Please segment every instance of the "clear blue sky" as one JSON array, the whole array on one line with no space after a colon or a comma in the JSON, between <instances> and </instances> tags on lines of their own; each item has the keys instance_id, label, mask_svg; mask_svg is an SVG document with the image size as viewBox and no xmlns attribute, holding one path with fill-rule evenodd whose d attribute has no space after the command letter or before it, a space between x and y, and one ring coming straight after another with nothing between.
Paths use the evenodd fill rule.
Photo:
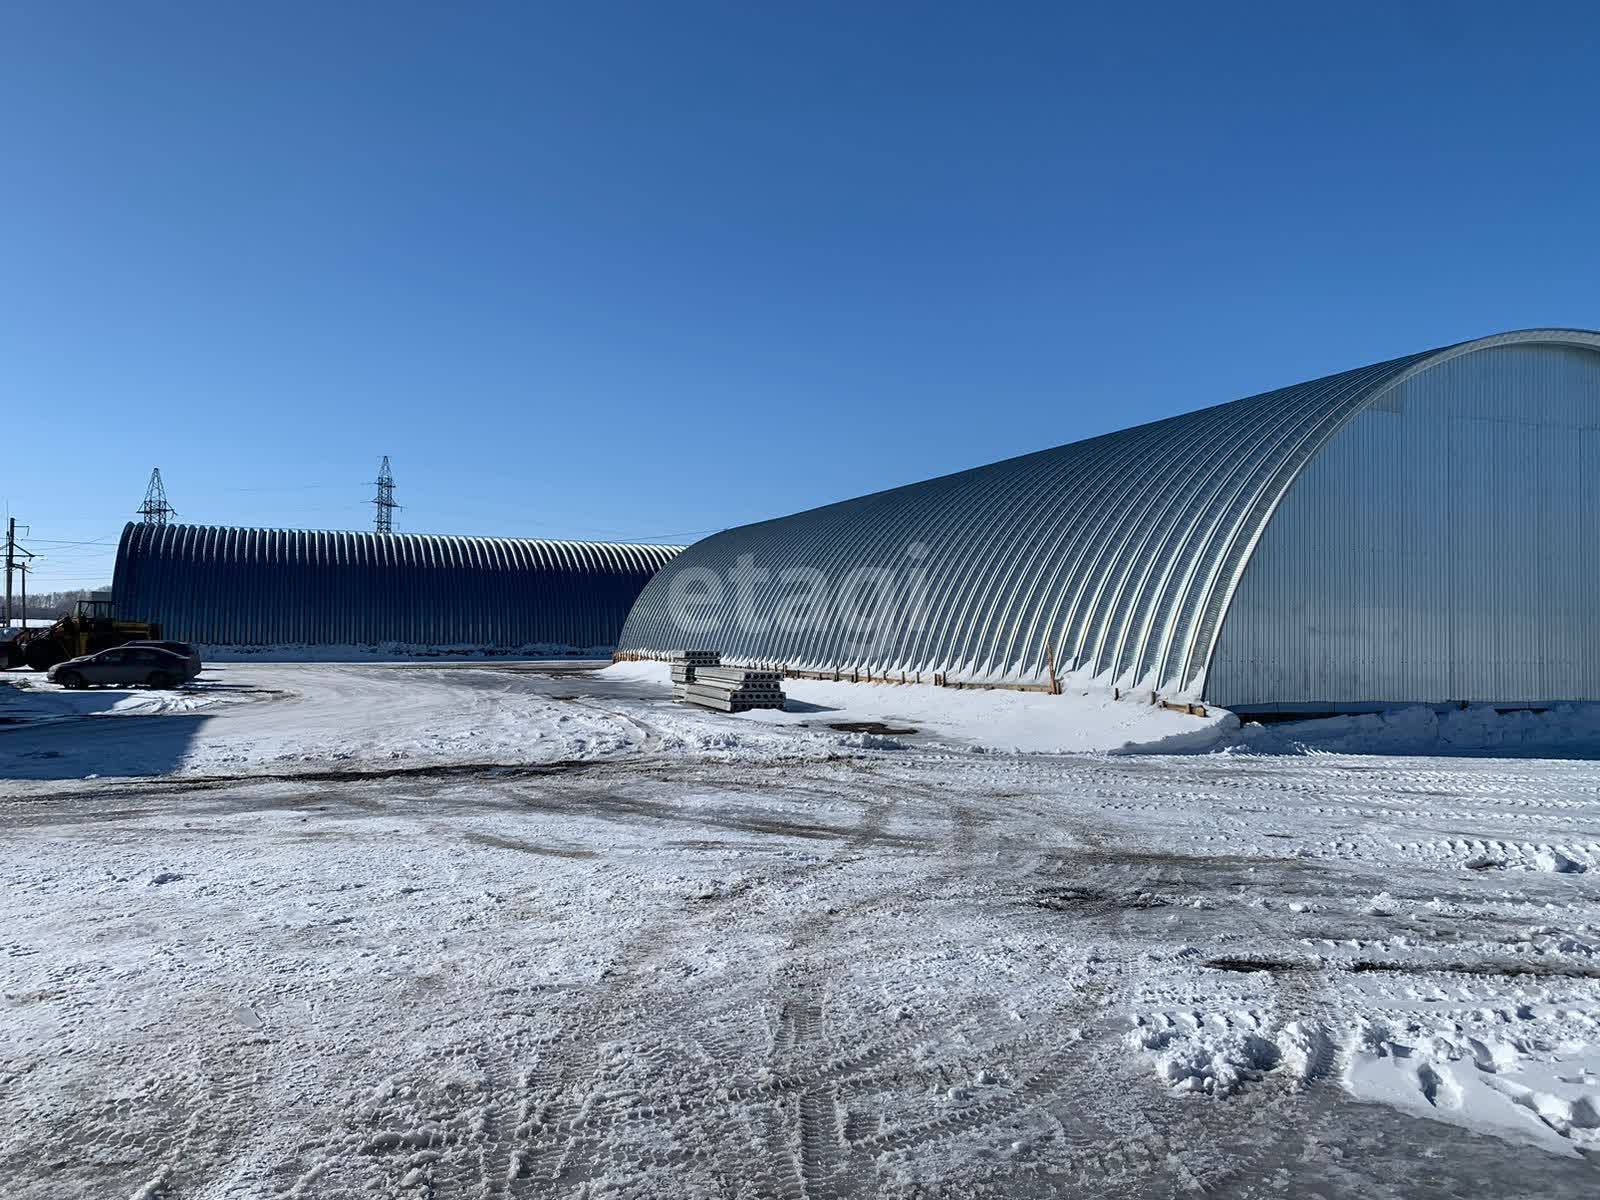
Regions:
<instances>
[{"instance_id":1,"label":"clear blue sky","mask_svg":"<svg viewBox=\"0 0 1600 1200\"><path fill-rule=\"evenodd\" d=\"M1593 4L720 4L84 3L9 0L0 36L0 497L33 528L37 589L108 582L113 545L158 463L182 518L211 523L366 528L379 456L393 456L406 531L673 540L992 460L1477 334L1540 324L1600 326L1600 19Z\"/></svg>"}]
</instances>

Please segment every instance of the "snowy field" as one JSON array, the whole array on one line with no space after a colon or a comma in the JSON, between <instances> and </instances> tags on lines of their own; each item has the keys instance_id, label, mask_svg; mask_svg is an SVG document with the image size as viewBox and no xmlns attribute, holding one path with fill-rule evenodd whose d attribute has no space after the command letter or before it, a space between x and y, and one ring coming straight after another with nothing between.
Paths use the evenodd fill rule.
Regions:
<instances>
[{"instance_id":1,"label":"snowy field","mask_svg":"<svg viewBox=\"0 0 1600 1200\"><path fill-rule=\"evenodd\" d=\"M63 692L24 672L0 677L0 908L0 1162L7 1196L74 1197L906 1196L1591 1196L1600 1180L1600 773L1588 714L1415 713L1265 730L1103 699L793 682L794 712L724 716L672 704L658 666L247 664L214 667L181 693Z\"/></svg>"}]
</instances>

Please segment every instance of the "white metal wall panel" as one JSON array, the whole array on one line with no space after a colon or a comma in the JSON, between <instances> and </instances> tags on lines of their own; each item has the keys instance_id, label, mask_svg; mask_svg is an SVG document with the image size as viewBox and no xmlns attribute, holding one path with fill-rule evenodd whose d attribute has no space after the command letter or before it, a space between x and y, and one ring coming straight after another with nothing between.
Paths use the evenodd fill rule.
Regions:
<instances>
[{"instance_id":1,"label":"white metal wall panel","mask_svg":"<svg viewBox=\"0 0 1600 1200\"><path fill-rule=\"evenodd\" d=\"M1363 409L1328 443L1287 492L1241 578L1212 661L1205 695L1222 705L1353 705L1407 702L1600 700L1600 624L1593 611L1600 588L1600 493L1595 489L1600 426L1600 352L1549 344L1496 346L1452 357L1413 375Z\"/></svg>"}]
</instances>

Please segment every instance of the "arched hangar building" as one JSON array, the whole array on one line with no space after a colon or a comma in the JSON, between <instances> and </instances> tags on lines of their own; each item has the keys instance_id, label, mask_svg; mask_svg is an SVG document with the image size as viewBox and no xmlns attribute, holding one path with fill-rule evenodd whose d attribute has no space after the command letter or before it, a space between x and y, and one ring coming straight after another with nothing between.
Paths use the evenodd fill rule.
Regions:
<instances>
[{"instance_id":1,"label":"arched hangar building","mask_svg":"<svg viewBox=\"0 0 1600 1200\"><path fill-rule=\"evenodd\" d=\"M622 631L619 649L652 657L689 644L717 647L727 659L863 677L1040 686L1067 677L1243 709L1363 709L1403 703L1600 701L1600 333L1541 328L1463 342L982 467L723 532L691 546L645 586Z\"/></svg>"},{"instance_id":2,"label":"arched hangar building","mask_svg":"<svg viewBox=\"0 0 1600 1200\"><path fill-rule=\"evenodd\" d=\"M681 547L652 545L403 534L128 524L119 543L113 589L116 611L126 617L159 621L166 637L212 646L382 646L538 653L582 652L613 648L627 613L647 581Z\"/></svg>"}]
</instances>

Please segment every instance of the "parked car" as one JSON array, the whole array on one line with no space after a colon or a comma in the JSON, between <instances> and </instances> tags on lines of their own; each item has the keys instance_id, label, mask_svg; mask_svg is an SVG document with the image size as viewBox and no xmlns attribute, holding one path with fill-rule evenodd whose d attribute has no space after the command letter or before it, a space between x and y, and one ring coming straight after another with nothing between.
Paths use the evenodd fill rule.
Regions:
<instances>
[{"instance_id":1,"label":"parked car","mask_svg":"<svg viewBox=\"0 0 1600 1200\"><path fill-rule=\"evenodd\" d=\"M124 643L124 647L149 647L165 650L178 655L186 660L191 668L191 678L200 672L203 665L200 655L194 646L185 642L171 641L139 640Z\"/></svg>"},{"instance_id":2,"label":"parked car","mask_svg":"<svg viewBox=\"0 0 1600 1200\"><path fill-rule=\"evenodd\" d=\"M148 646L142 647L119 646L57 664L49 669L48 678L66 688L74 689L99 684L143 685L154 688L174 688L182 685L197 673L185 658L166 650Z\"/></svg>"}]
</instances>

